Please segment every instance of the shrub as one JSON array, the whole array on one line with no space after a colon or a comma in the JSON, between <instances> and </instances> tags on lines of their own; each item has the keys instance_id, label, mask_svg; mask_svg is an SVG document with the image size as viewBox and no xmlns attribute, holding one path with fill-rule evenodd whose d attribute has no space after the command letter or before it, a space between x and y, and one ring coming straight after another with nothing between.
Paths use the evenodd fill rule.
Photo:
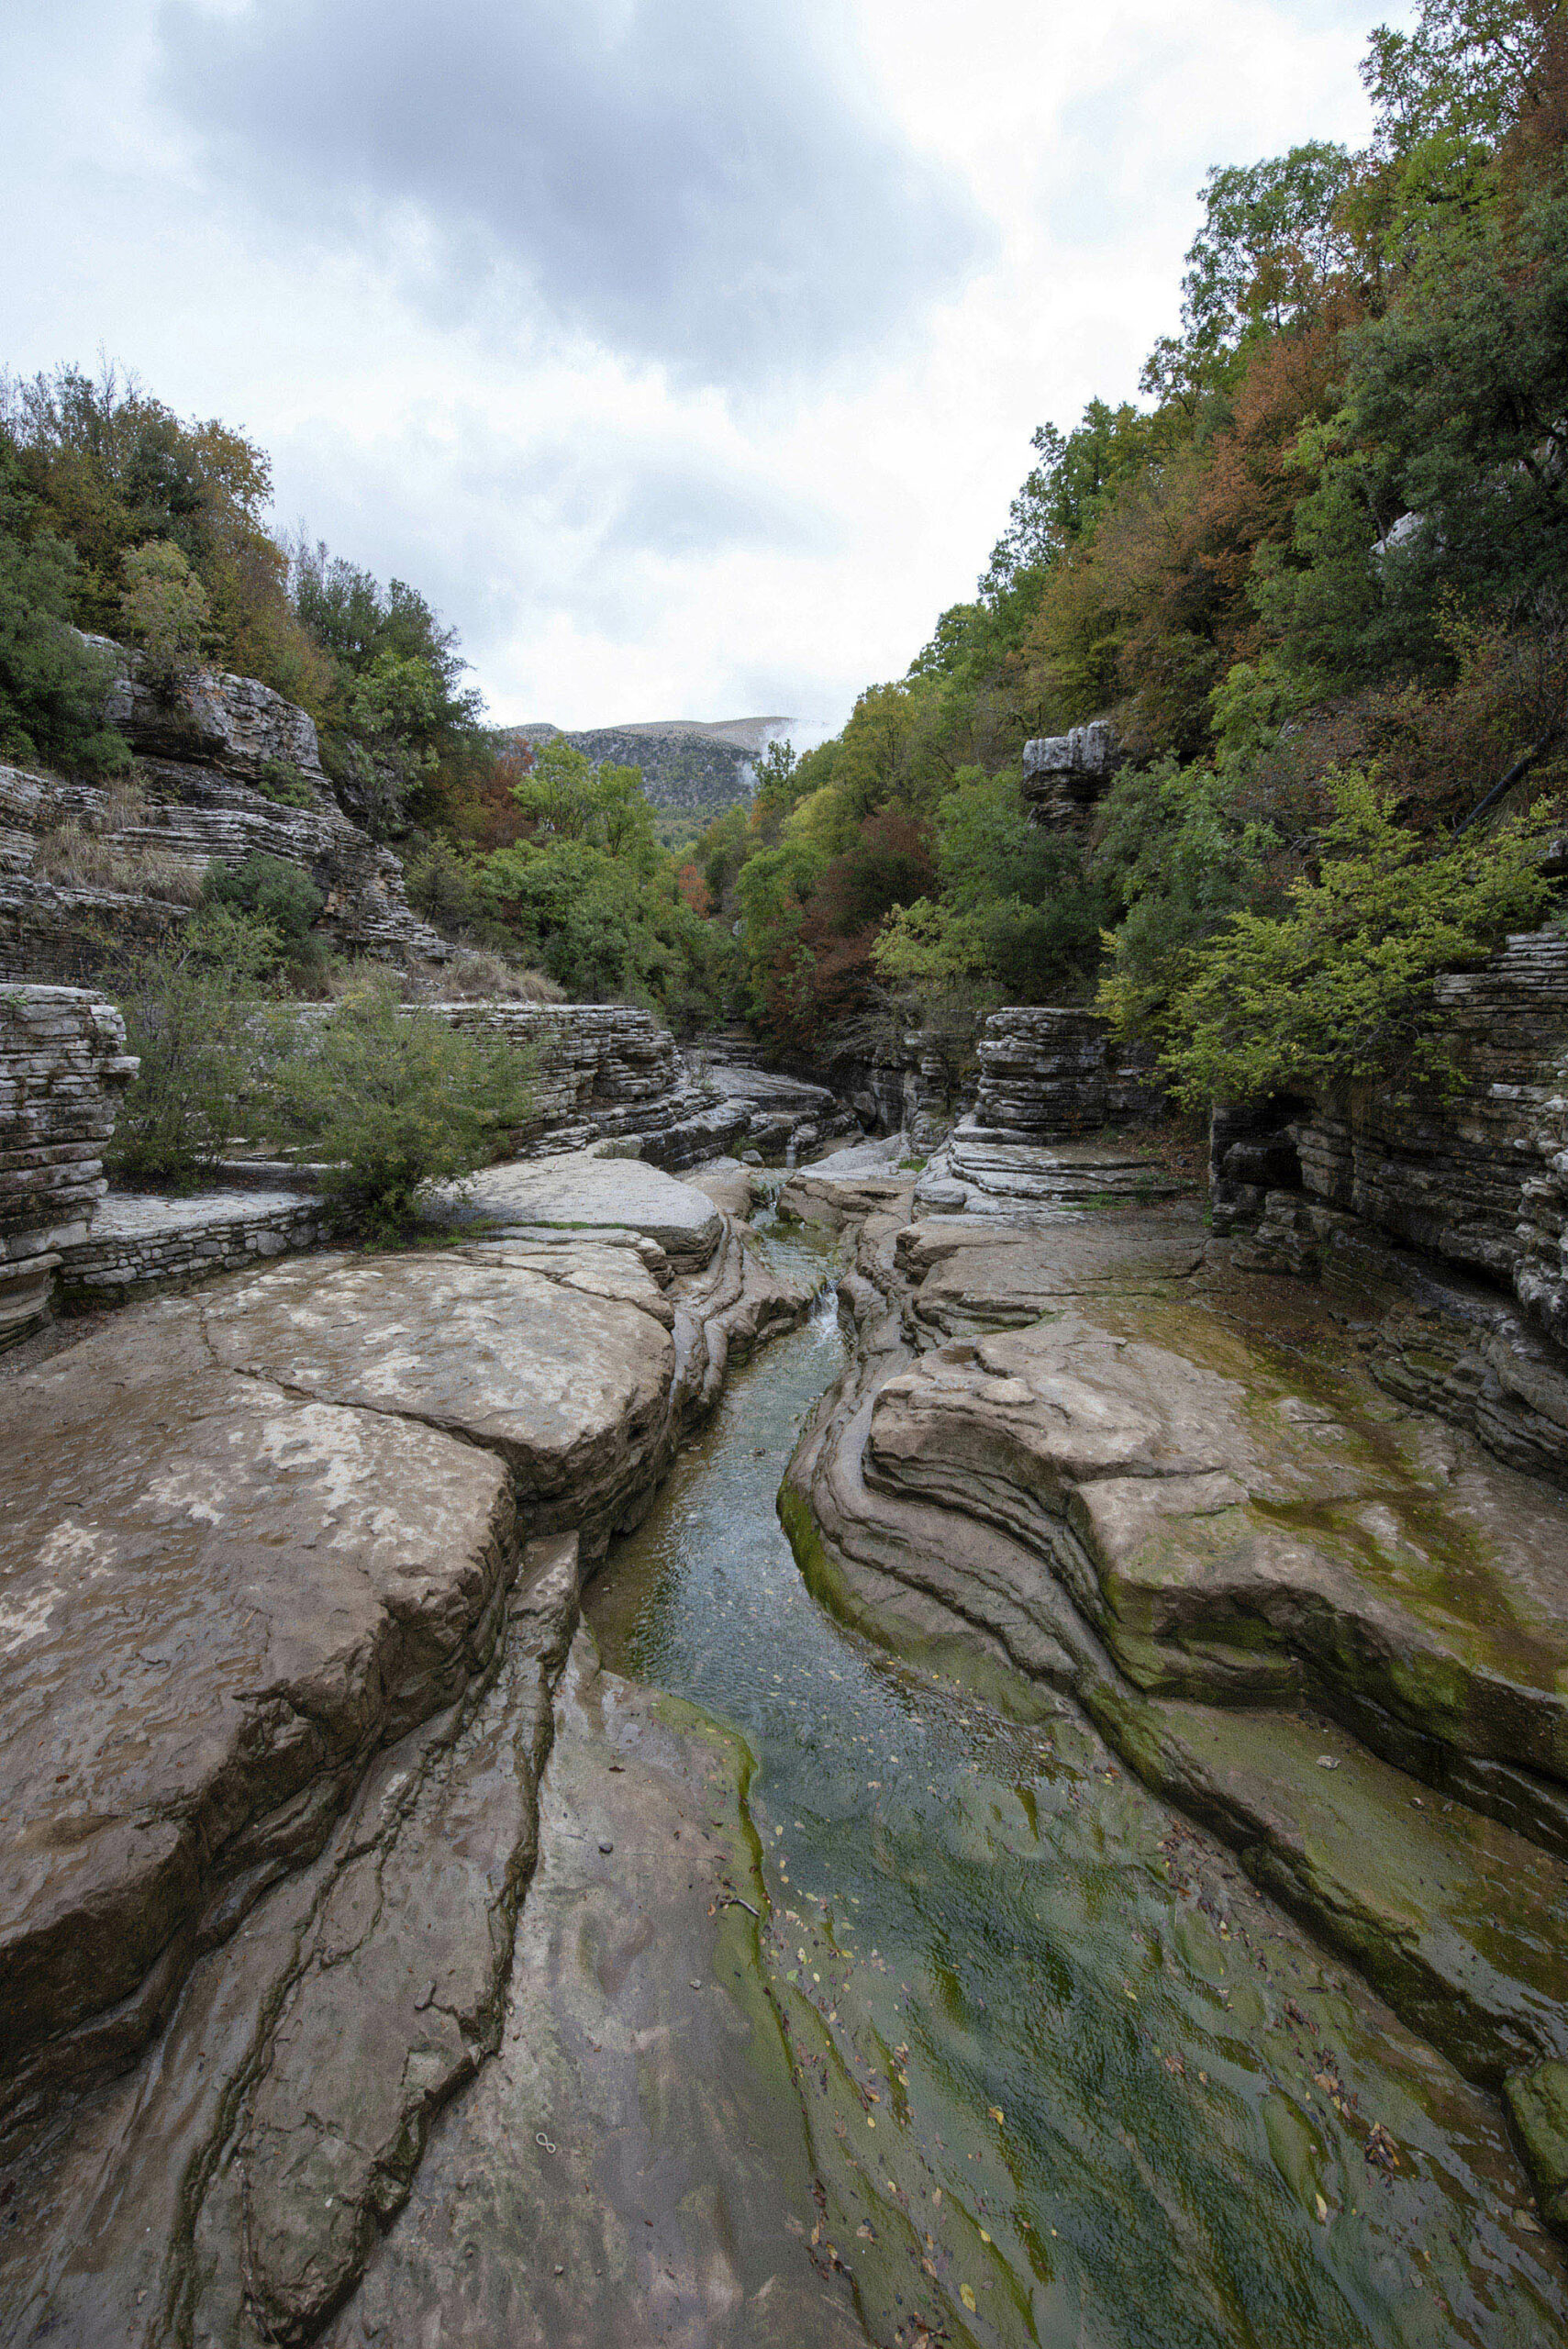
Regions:
<instances>
[{"instance_id":1,"label":"shrub","mask_svg":"<svg viewBox=\"0 0 1568 2349\"><path fill-rule=\"evenodd\" d=\"M1216 1098L1246 1100L1275 1092L1317 1092L1370 1082L1451 1093L1462 1080L1444 1037L1432 983L1441 972L1483 959L1511 929L1539 918L1551 895L1540 868L1542 847L1554 829L1544 800L1526 817L1451 840L1436 852L1393 818L1391 801L1364 772L1347 771L1329 779L1336 813L1321 835L1319 877L1296 880L1279 916L1240 912L1198 952L1195 973L1172 1005L1173 1041L1162 1059L1181 1099L1195 1108Z\"/></svg>"},{"instance_id":2,"label":"shrub","mask_svg":"<svg viewBox=\"0 0 1568 2349\"><path fill-rule=\"evenodd\" d=\"M126 557L124 568L128 584L120 599L121 618L127 632L144 648L146 674L150 685L168 691L194 667L199 659L203 630L208 617L208 600L200 581L192 574L184 554L171 540L147 541Z\"/></svg>"},{"instance_id":3,"label":"shrub","mask_svg":"<svg viewBox=\"0 0 1568 2349\"><path fill-rule=\"evenodd\" d=\"M179 933L128 963L115 991L127 1023L128 1049L139 1056L141 1068L121 1108L105 1161L125 1181L183 1189L193 1188L223 1155L233 1136L249 1130L256 1116L259 1034L264 1013L263 973L276 961L279 941L264 925L238 918L225 907L209 907Z\"/></svg>"},{"instance_id":4,"label":"shrub","mask_svg":"<svg viewBox=\"0 0 1568 2349\"><path fill-rule=\"evenodd\" d=\"M276 804L297 807L306 807L315 805L316 794L308 779L299 768L283 758L272 756L262 761L253 786L266 797Z\"/></svg>"},{"instance_id":5,"label":"shrub","mask_svg":"<svg viewBox=\"0 0 1568 2349\"><path fill-rule=\"evenodd\" d=\"M542 973L517 964L493 950L463 947L455 951L444 964L427 966L419 990L433 1001L484 1001L506 1000L541 1004L563 1001L563 990Z\"/></svg>"},{"instance_id":6,"label":"shrub","mask_svg":"<svg viewBox=\"0 0 1568 2349\"><path fill-rule=\"evenodd\" d=\"M508 1131L526 1117L531 1101L531 1069L526 1056L502 1040L460 1034L431 1014L401 1007L394 976L366 974L329 1015L299 1030L295 1047L277 1062L275 1075L280 1110L291 1132L330 1166L329 1186L377 1236L394 1237L414 1219L419 1193L431 1183L462 1181L502 1152Z\"/></svg>"},{"instance_id":7,"label":"shrub","mask_svg":"<svg viewBox=\"0 0 1568 2349\"><path fill-rule=\"evenodd\" d=\"M257 852L233 868L216 862L208 867L203 893L206 902L257 919L275 936L281 953L294 960L306 945L310 932L326 902L323 894L300 869L278 858Z\"/></svg>"}]
</instances>

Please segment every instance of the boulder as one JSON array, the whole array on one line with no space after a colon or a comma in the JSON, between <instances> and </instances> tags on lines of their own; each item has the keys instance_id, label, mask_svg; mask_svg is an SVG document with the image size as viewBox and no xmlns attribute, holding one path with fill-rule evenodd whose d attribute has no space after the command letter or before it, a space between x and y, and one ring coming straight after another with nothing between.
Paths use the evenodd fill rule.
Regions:
<instances>
[{"instance_id":1,"label":"boulder","mask_svg":"<svg viewBox=\"0 0 1568 2349\"><path fill-rule=\"evenodd\" d=\"M537 1161L510 1163L488 1169L460 1193L444 1197L429 1209L431 1219L460 1230L484 1226L492 1233L547 1227L575 1233L613 1230L640 1233L662 1248L674 1266L692 1271L708 1264L722 1238L722 1218L711 1202L662 1170L642 1162L604 1158L591 1152L573 1152Z\"/></svg>"}]
</instances>

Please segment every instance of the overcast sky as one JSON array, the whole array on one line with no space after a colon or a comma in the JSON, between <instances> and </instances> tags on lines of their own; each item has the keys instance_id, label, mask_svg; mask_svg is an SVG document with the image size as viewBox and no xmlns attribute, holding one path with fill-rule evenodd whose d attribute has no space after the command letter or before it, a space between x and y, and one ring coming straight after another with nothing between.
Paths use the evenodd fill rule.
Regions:
<instances>
[{"instance_id":1,"label":"overcast sky","mask_svg":"<svg viewBox=\"0 0 1568 2349\"><path fill-rule=\"evenodd\" d=\"M272 451L280 529L300 522L360 564L411 579L457 628L495 718L575 724L776 712L836 725L863 684L902 674L944 606L971 595L1044 418L1070 426L1089 396L1132 397L1143 352L1174 320L1206 168L1368 128L1356 67L1369 28L1413 11L1339 0L0 0L7 137L0 152L0 362L21 373L106 351L182 414L219 415Z\"/></svg>"}]
</instances>

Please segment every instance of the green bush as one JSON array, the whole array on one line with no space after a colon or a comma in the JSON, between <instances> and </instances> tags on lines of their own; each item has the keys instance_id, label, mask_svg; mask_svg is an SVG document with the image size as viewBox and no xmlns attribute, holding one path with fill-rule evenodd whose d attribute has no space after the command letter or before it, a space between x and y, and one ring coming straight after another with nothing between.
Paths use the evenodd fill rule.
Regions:
<instances>
[{"instance_id":1,"label":"green bush","mask_svg":"<svg viewBox=\"0 0 1568 2349\"><path fill-rule=\"evenodd\" d=\"M130 751L121 736L104 722L104 704L115 674L112 657L93 648L69 625L77 566L74 551L47 530L29 531L30 502L21 492L0 446L0 755L43 763L61 769L95 774L122 771L129 765Z\"/></svg>"},{"instance_id":2,"label":"green bush","mask_svg":"<svg viewBox=\"0 0 1568 2349\"><path fill-rule=\"evenodd\" d=\"M123 563L128 584L120 598L120 620L125 633L143 647L143 677L158 692L168 695L199 662L203 632L210 614L207 596L179 546L170 540L151 540L126 555Z\"/></svg>"},{"instance_id":3,"label":"green bush","mask_svg":"<svg viewBox=\"0 0 1568 2349\"><path fill-rule=\"evenodd\" d=\"M204 901L261 922L276 938L279 954L292 961L298 960L309 946L311 930L326 902L324 896L300 869L278 858L257 852L233 868L216 862L209 866L204 885Z\"/></svg>"},{"instance_id":4,"label":"green bush","mask_svg":"<svg viewBox=\"0 0 1568 2349\"><path fill-rule=\"evenodd\" d=\"M125 969L115 991L126 1020L128 1049L139 1056L141 1067L120 1108L105 1162L121 1180L180 1190L197 1186L237 1136L250 1133L259 1109L258 1069L265 1016L264 974L276 961L280 943L274 932L220 906L208 907L167 941L136 957Z\"/></svg>"},{"instance_id":5,"label":"green bush","mask_svg":"<svg viewBox=\"0 0 1568 2349\"><path fill-rule=\"evenodd\" d=\"M462 1034L429 1014L403 1008L391 976L365 974L328 1016L300 1023L293 1046L274 1069L279 1109L290 1133L329 1166L328 1186L377 1237L394 1237L412 1222L421 1189L431 1183L460 1182L502 1153L509 1130L525 1119L531 1102L531 1067L526 1056L503 1041Z\"/></svg>"},{"instance_id":6,"label":"green bush","mask_svg":"<svg viewBox=\"0 0 1568 2349\"><path fill-rule=\"evenodd\" d=\"M1391 1085L1403 1096L1419 1087L1451 1093L1462 1082L1432 991L1438 974L1484 959L1511 929L1538 921L1551 894L1540 868L1542 846L1554 830L1544 801L1525 817L1449 841L1437 851L1394 819L1391 801L1364 773L1348 771L1329 778L1335 814L1320 837L1318 877L1296 881L1285 911L1273 917L1241 911L1197 953L1194 974L1174 998L1164 1064L1181 1100L1198 1108L1218 1098L1246 1101L1275 1092L1325 1093L1370 1082Z\"/></svg>"},{"instance_id":7,"label":"green bush","mask_svg":"<svg viewBox=\"0 0 1568 2349\"><path fill-rule=\"evenodd\" d=\"M283 758L274 756L262 760L254 785L265 797L277 804L296 807L314 806L316 795L308 779L299 768Z\"/></svg>"}]
</instances>

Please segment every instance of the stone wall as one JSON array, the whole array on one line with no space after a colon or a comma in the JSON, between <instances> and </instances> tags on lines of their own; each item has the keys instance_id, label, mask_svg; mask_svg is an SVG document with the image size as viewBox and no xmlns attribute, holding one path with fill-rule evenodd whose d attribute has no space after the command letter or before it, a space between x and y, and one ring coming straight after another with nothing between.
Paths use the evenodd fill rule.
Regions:
<instances>
[{"instance_id":1,"label":"stone wall","mask_svg":"<svg viewBox=\"0 0 1568 2349\"><path fill-rule=\"evenodd\" d=\"M138 1063L125 1054L125 1030L117 1010L88 991L46 985L0 986L0 1345L21 1336L45 1318L61 1249L85 1241L95 1210L106 1187L100 1158L113 1129L116 1094L135 1074Z\"/></svg>"},{"instance_id":2,"label":"stone wall","mask_svg":"<svg viewBox=\"0 0 1568 2349\"><path fill-rule=\"evenodd\" d=\"M1104 1019L1084 1008L1039 1007L1005 1008L988 1016L977 1052L980 1071L973 1123L978 1130L1057 1141L1156 1115L1163 1100L1149 1059L1122 1046Z\"/></svg>"},{"instance_id":3,"label":"stone wall","mask_svg":"<svg viewBox=\"0 0 1568 2349\"><path fill-rule=\"evenodd\" d=\"M136 1295L264 1262L284 1253L321 1245L330 1237L332 1217L328 1202L316 1196L217 1191L182 1199L119 1195L104 1201L84 1238L61 1248L59 1279L61 1297L69 1304L122 1302Z\"/></svg>"}]
</instances>

